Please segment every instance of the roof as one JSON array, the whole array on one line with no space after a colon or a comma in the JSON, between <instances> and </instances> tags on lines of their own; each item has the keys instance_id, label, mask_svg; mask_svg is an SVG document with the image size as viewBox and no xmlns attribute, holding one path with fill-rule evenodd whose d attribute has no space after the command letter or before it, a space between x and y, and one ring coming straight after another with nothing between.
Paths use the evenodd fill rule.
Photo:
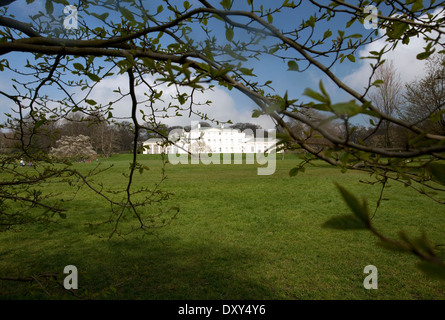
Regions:
<instances>
[{"instance_id":1,"label":"roof","mask_svg":"<svg viewBox=\"0 0 445 320\"><path fill-rule=\"evenodd\" d=\"M151 138L147 140L143 143L153 143L162 142L165 140L161 138Z\"/></svg>"},{"instance_id":2,"label":"roof","mask_svg":"<svg viewBox=\"0 0 445 320\"><path fill-rule=\"evenodd\" d=\"M229 128L211 127L201 127L199 128L193 128L189 131L204 131L212 130L212 129L216 131L237 131L239 132L241 130L234 128Z\"/></svg>"}]
</instances>

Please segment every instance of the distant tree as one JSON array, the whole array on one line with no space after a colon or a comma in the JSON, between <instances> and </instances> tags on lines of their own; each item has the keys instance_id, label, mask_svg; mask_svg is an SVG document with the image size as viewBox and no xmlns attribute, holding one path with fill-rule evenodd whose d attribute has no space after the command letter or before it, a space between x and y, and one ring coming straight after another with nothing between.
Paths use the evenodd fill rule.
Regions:
<instances>
[{"instance_id":1,"label":"distant tree","mask_svg":"<svg viewBox=\"0 0 445 320\"><path fill-rule=\"evenodd\" d=\"M184 127L179 125L174 125L176 126L170 126L168 129L168 133L169 133L174 130L180 130L184 129Z\"/></svg>"},{"instance_id":2,"label":"distant tree","mask_svg":"<svg viewBox=\"0 0 445 320\"><path fill-rule=\"evenodd\" d=\"M310 126L301 121L290 118L287 123L287 127L290 133L297 137L299 141L303 142L319 152L322 150L334 145L317 130L312 129ZM333 136L342 137L344 133L344 129L342 123L337 120L332 120L328 119L328 114L311 109L307 110L303 110L302 115L321 129L325 132L329 132L329 134ZM287 147L290 151L296 147L299 151L307 152L302 150L298 142L295 147L291 144L287 143Z\"/></svg>"},{"instance_id":3,"label":"distant tree","mask_svg":"<svg viewBox=\"0 0 445 320\"><path fill-rule=\"evenodd\" d=\"M134 136L134 129L131 123L127 121L124 121L120 122L115 125L115 129L117 133L117 137L116 142L119 152L131 152L133 144Z\"/></svg>"},{"instance_id":4,"label":"distant tree","mask_svg":"<svg viewBox=\"0 0 445 320\"><path fill-rule=\"evenodd\" d=\"M165 137L167 136L169 131L169 127L167 124L163 123L145 123L141 128L139 132L139 140L143 142L150 138L160 138Z\"/></svg>"},{"instance_id":5,"label":"distant tree","mask_svg":"<svg viewBox=\"0 0 445 320\"><path fill-rule=\"evenodd\" d=\"M200 128L201 127L208 127L206 128L212 127L211 124L210 124L207 122L203 121L199 121Z\"/></svg>"},{"instance_id":6,"label":"distant tree","mask_svg":"<svg viewBox=\"0 0 445 320\"><path fill-rule=\"evenodd\" d=\"M261 126L256 124L250 123L243 123L239 122L230 126L230 128L239 130L241 132L251 132L256 138L257 132L257 130L262 130L263 134L264 132L264 131Z\"/></svg>"},{"instance_id":7,"label":"distant tree","mask_svg":"<svg viewBox=\"0 0 445 320\"><path fill-rule=\"evenodd\" d=\"M91 137L92 145L96 152L101 154L107 158L114 152L118 150L118 137L116 128L112 125L110 125L105 122L101 122L92 126L92 131L90 137Z\"/></svg>"},{"instance_id":8,"label":"distant tree","mask_svg":"<svg viewBox=\"0 0 445 320\"><path fill-rule=\"evenodd\" d=\"M199 121L198 123L201 128L208 128L213 126L207 122L203 121ZM189 132L193 127L193 129L197 129L197 125L193 126L191 125L187 125L183 127L184 131Z\"/></svg>"},{"instance_id":9,"label":"distant tree","mask_svg":"<svg viewBox=\"0 0 445 320\"><path fill-rule=\"evenodd\" d=\"M13 149L13 137L11 133L6 131L4 133L4 131L0 129L0 153L6 154L4 153L10 153Z\"/></svg>"},{"instance_id":10,"label":"distant tree","mask_svg":"<svg viewBox=\"0 0 445 320\"><path fill-rule=\"evenodd\" d=\"M444 119L445 113L445 54L435 54L428 59L426 69L427 73L423 78L415 80L407 84L404 96L406 106L403 111L403 115L405 119L414 125L421 127L428 132L438 134L445 134L445 123ZM441 121L436 120L441 119Z\"/></svg>"},{"instance_id":11,"label":"distant tree","mask_svg":"<svg viewBox=\"0 0 445 320\"><path fill-rule=\"evenodd\" d=\"M60 134L64 136L89 135L93 129L91 127L92 123L89 123L88 116L81 112L71 112L58 122Z\"/></svg>"},{"instance_id":12,"label":"distant tree","mask_svg":"<svg viewBox=\"0 0 445 320\"><path fill-rule=\"evenodd\" d=\"M392 117L399 111L402 103L402 88L403 90L402 82L392 60L390 60L380 65L376 70L373 80L376 86L369 96L375 106L380 112ZM384 147L392 147L391 134L390 130L392 125L390 121L384 120L381 122L384 129Z\"/></svg>"}]
</instances>

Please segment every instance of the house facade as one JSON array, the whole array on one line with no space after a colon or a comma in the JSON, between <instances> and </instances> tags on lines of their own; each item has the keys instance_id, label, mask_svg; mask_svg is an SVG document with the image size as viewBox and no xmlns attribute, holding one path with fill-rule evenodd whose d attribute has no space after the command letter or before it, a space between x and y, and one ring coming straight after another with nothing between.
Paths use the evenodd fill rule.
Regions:
<instances>
[{"instance_id":1,"label":"house facade","mask_svg":"<svg viewBox=\"0 0 445 320\"><path fill-rule=\"evenodd\" d=\"M201 127L198 123L188 132L181 130L173 130L169 135L169 140L174 143L167 144L164 139L158 138L153 138L148 140L143 143L144 149L144 154L158 154L162 153L171 154L184 154L189 152L193 154L210 153L265 153L276 152L276 147L277 139L275 139L275 132L269 132L268 137L261 136L261 132L257 130L257 136L255 137L252 130L246 130L241 133L238 129L226 128L222 125L219 127Z\"/></svg>"}]
</instances>

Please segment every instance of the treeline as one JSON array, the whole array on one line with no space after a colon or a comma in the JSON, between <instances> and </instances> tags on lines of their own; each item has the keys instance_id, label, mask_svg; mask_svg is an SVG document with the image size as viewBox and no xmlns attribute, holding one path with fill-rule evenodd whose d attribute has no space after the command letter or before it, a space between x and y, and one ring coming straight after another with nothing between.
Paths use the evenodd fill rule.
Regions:
<instances>
[{"instance_id":1,"label":"treeline","mask_svg":"<svg viewBox=\"0 0 445 320\"><path fill-rule=\"evenodd\" d=\"M224 128L236 129L240 131L241 132L250 132L255 136L260 135L266 137L267 137L267 130L265 130L259 125L253 123L249 123L239 122L238 123L229 125L225 125ZM168 133L173 130L182 129L186 132L188 132L192 129L192 125L180 126L176 125L174 126L165 126L165 129ZM207 122L203 121L199 122L201 128L205 128L212 127L212 125Z\"/></svg>"},{"instance_id":2,"label":"treeline","mask_svg":"<svg viewBox=\"0 0 445 320\"><path fill-rule=\"evenodd\" d=\"M36 129L35 121L28 117L20 123L8 123L8 130L3 130L0 136L0 152L7 153L18 151L24 146L30 151L48 153L57 146L57 142L63 137L73 137L82 135L89 137L92 146L97 153L107 157L114 153L122 153L131 152L134 141L134 128L131 123L126 121L120 122L109 122L100 114L86 116L81 113L73 113L63 119L56 121L47 121Z\"/></svg>"},{"instance_id":3,"label":"treeline","mask_svg":"<svg viewBox=\"0 0 445 320\"><path fill-rule=\"evenodd\" d=\"M56 121L47 121L36 129L35 121L28 117L21 123L8 123L8 130L0 131L0 153L9 153L21 150L21 146L25 146L30 150L47 154L58 147L58 142L62 141L62 137L70 137L85 136L90 139L91 145L95 152L105 157L118 153L128 153L133 150L135 135L134 125L129 121L113 122L107 121L103 115L99 114L87 115L79 112L70 114L64 119ZM139 131L137 142L139 146L145 141L151 138L167 137L169 132L175 129L183 129L186 131L191 131L191 125L183 126L169 126L165 124L159 124L155 127L147 123L142 125ZM242 131L250 129L255 135L262 130L261 126L250 123L236 123L228 127ZM202 128L213 126L201 120L200 124ZM263 137L267 137L267 132L265 132Z\"/></svg>"},{"instance_id":4,"label":"treeline","mask_svg":"<svg viewBox=\"0 0 445 320\"><path fill-rule=\"evenodd\" d=\"M324 118L321 113L318 123L322 123L322 127L324 131L329 133L329 136L341 138L347 138L350 142L376 148L387 148L402 151L409 148L412 144L416 142L417 137L408 129L393 124L383 125L383 122L376 126L354 125L349 125L348 129L340 121L323 123ZM319 132L300 122L294 121L290 121L288 124L292 131L295 132L301 141L315 149L320 151L325 148L330 147L334 147L334 143L325 137ZM436 123L430 126L430 132L437 132L441 130L445 133L445 126L441 126ZM298 146L287 145L288 150L296 149L302 151Z\"/></svg>"}]
</instances>

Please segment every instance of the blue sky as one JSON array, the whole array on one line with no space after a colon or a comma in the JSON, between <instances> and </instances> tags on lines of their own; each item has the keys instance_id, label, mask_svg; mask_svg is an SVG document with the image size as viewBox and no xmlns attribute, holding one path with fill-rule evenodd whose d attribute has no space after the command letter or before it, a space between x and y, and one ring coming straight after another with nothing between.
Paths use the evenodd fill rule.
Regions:
<instances>
[{"instance_id":1,"label":"blue sky","mask_svg":"<svg viewBox=\"0 0 445 320\"><path fill-rule=\"evenodd\" d=\"M287 91L291 98L296 98L302 101L308 101L302 94L307 86L317 90L319 81L323 81L333 101L343 101L352 99L340 91L334 84L315 67L311 67L302 73L292 71L288 72L287 61L263 55L259 61L255 60L249 61L246 66L254 69L254 73L258 76L256 80L263 83L268 80L273 80L272 85L276 90L276 94L283 95ZM249 99L235 90L229 91L224 88L216 88L213 92L202 97L203 101L209 99L214 102L213 106L203 111L221 121L244 122L255 122L267 129L273 127L273 123L265 116L258 118L251 118L251 114L256 105ZM337 63L332 69L338 77L357 90L361 92L369 73L369 61L359 59L359 55L366 56L370 50L376 50L384 46L384 40L375 43L364 47L357 55L355 64L346 59L341 63ZM420 52L424 44L422 39L418 39L411 42L409 46L401 46L389 54L389 58L394 60L403 80L408 82L423 74L423 63L416 60L415 55ZM309 1L303 0L303 6L284 14L275 15L274 22L279 29L289 29L293 26L297 27L304 17L306 19L316 11ZM45 12L45 0L35 0L33 4L24 5L25 0L18 0L9 6L8 12L14 14L18 20L29 22L29 14L34 14L40 11ZM126 77L118 77L101 81L92 96L98 101L109 99L114 86L119 85L124 90L127 82ZM347 21L345 16L338 15L328 23L317 24L314 33L314 38L318 39L326 30L330 29L335 37L338 29L343 30ZM26 58L32 59L30 55L15 53L1 57L9 59L11 64L20 69ZM0 75L0 89L10 92L11 82L11 74L3 71ZM208 25L216 31L222 44L226 43L224 23L219 21L214 25ZM116 105L114 114L120 116L128 116L128 101L122 101L122 105ZM365 34L370 31L366 29L357 21L351 28L346 30L346 34L360 33ZM10 104L0 98L0 123L5 120L4 112L9 112ZM177 123L184 125L195 119L182 117L175 120L171 119L165 121L170 125ZM145 0L144 3L154 12L162 2ZM55 5L54 15L59 15L63 17L63 5ZM277 1L266 1L262 1L264 8L276 6ZM245 0L234 1L240 9L247 9ZM235 29L234 41L244 36ZM198 40L202 35L199 29L193 32ZM192 0L188 2L193 6L197 1ZM356 122L365 122L360 117ZM306 67L303 62L299 68ZM330 38L326 44L331 45ZM293 56L299 57L294 51ZM178 5L184 1L177 1Z\"/></svg>"}]
</instances>

